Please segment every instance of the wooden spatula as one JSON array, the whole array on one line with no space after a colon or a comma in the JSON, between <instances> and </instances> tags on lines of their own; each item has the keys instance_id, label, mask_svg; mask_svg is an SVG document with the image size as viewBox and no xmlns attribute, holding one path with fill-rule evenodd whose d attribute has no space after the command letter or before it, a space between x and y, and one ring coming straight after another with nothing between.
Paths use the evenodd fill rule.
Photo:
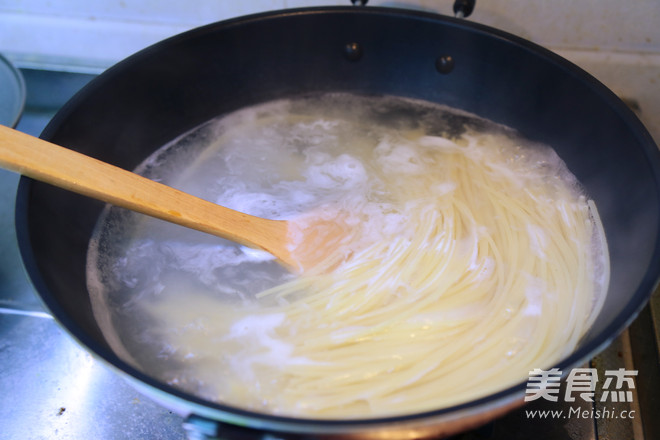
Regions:
<instances>
[{"instance_id":1,"label":"wooden spatula","mask_svg":"<svg viewBox=\"0 0 660 440\"><path fill-rule=\"evenodd\" d=\"M270 253L291 270L301 272L321 262L332 247L332 243L342 241L340 235L345 228L326 220L315 224L306 221L303 229L295 223L282 220L271 220L253 216L215 204L109 164L7 127L0 125L0 166L4 168L52 185L160 219L214 235L248 246L261 249ZM306 240L307 233L312 235Z\"/></svg>"}]
</instances>

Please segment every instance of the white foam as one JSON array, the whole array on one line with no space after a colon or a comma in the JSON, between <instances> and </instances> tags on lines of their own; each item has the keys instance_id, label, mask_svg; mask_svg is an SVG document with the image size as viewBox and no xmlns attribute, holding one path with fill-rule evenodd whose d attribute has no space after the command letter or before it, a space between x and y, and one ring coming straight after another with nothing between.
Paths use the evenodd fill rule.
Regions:
<instances>
[{"instance_id":1,"label":"white foam","mask_svg":"<svg viewBox=\"0 0 660 440\"><path fill-rule=\"evenodd\" d=\"M548 239L547 235L541 227L531 224L527 224L527 231L530 242L530 248L532 252L540 258L546 259L546 255L544 250L546 249L548 243Z\"/></svg>"},{"instance_id":2,"label":"white foam","mask_svg":"<svg viewBox=\"0 0 660 440\"><path fill-rule=\"evenodd\" d=\"M543 298L547 296L547 290L546 283L542 280L536 277L533 277L528 274L525 274L527 281L527 286L525 290L525 295L527 302L523 311L523 315L530 316L540 316L543 309Z\"/></svg>"}]
</instances>

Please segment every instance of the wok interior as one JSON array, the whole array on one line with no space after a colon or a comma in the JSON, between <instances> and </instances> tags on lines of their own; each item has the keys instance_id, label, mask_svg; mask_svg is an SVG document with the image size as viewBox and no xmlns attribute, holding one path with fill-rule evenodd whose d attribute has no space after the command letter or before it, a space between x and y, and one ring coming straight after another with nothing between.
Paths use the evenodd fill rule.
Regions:
<instances>
[{"instance_id":1,"label":"wok interior","mask_svg":"<svg viewBox=\"0 0 660 440\"><path fill-rule=\"evenodd\" d=\"M597 204L607 237L611 261L611 284L602 313L572 358L574 363L586 359L627 325L649 297L658 274L658 229L660 221L657 148L641 125L610 92L564 61L515 39L497 35L480 26L414 13L367 8L358 10L340 8L303 14L280 13L205 27L160 43L117 65L91 83L59 112L43 133L44 138L130 170L165 143L213 117L258 102L301 94L331 91L397 95L446 104L515 128L529 139L552 145ZM19 190L17 220L21 250L35 287L53 313L83 344L122 369L131 369L112 353L94 319L85 282L86 254L90 237L103 204L44 184L23 179ZM441 74L434 68L437 56L452 55L456 66L450 74ZM343 48L353 41L362 47L363 55L358 61L346 59Z\"/></svg>"}]
</instances>

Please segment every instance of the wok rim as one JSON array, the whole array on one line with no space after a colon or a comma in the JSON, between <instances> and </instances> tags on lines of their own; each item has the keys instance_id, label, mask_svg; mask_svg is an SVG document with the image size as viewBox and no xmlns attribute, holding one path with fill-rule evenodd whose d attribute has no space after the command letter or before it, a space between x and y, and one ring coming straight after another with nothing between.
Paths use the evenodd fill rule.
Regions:
<instances>
[{"instance_id":1,"label":"wok rim","mask_svg":"<svg viewBox=\"0 0 660 440\"><path fill-rule=\"evenodd\" d=\"M295 433L309 433L313 432L338 433L382 427L419 425L420 422L443 423L522 400L526 389L525 381L477 399L448 407L407 414L355 419L322 419L275 415L204 400L152 378L122 360L113 352L102 347L64 311L39 272L36 258L32 250L28 221L29 213L28 204L33 179L21 176L16 199L15 221L19 249L28 277L40 299L56 320L86 351L137 386L191 407L190 413L210 418L216 421L262 430ZM284 17L334 13L342 13L377 15L437 22L483 34L489 37L503 40L550 62L576 78L604 101L635 135L645 155L659 195L660 191L660 151L645 127L628 107L609 89L584 70L548 49L510 33L478 23L424 11L382 7L357 7L332 6L288 9L253 14L209 24L178 34L156 43L130 56L111 67L93 80L65 104L51 120L39 137L49 139L80 101L114 75L120 74L123 68L175 42L201 36L205 33L265 20L277 20ZM604 349L626 328L634 321L660 283L660 230L655 241L655 248L646 271L637 288L632 292L626 305L607 326L588 343L553 365L563 372L582 364Z\"/></svg>"}]
</instances>

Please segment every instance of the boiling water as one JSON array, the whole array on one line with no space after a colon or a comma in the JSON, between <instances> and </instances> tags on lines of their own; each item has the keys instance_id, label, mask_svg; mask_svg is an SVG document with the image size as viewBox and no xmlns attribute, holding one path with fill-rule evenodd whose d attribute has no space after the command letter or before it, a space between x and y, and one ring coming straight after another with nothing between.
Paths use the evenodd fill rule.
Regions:
<instances>
[{"instance_id":1,"label":"boiling water","mask_svg":"<svg viewBox=\"0 0 660 440\"><path fill-rule=\"evenodd\" d=\"M126 361L158 379L209 400L279 414L320 417L360 417L417 411L460 403L525 379L529 369L547 367L573 349L600 307L607 284L606 245L592 205L554 150L522 140L512 130L446 107L397 98L326 95L263 104L212 120L158 150L136 172L213 202L260 217L295 220L310 214L330 218L340 215L354 230L343 251L347 259L334 273L302 281L281 267L269 254L110 206L104 211L91 242L88 257L88 283L95 316L112 348ZM557 238L542 223L543 216L554 218L569 235L559 253L570 248L569 263L585 267L574 283L548 281L543 275L567 270L546 264ZM485 187L467 192L472 180L455 169L476 165L479 171L507 183L502 195ZM501 197L511 197L509 204L522 204L511 211L486 211ZM549 342L549 324L569 329ZM541 220L515 223L522 213ZM548 357L537 354L541 340ZM477 364L486 372L464 367ZM586 228L582 237L569 234ZM576 221L574 211L585 217Z\"/></svg>"}]
</instances>

